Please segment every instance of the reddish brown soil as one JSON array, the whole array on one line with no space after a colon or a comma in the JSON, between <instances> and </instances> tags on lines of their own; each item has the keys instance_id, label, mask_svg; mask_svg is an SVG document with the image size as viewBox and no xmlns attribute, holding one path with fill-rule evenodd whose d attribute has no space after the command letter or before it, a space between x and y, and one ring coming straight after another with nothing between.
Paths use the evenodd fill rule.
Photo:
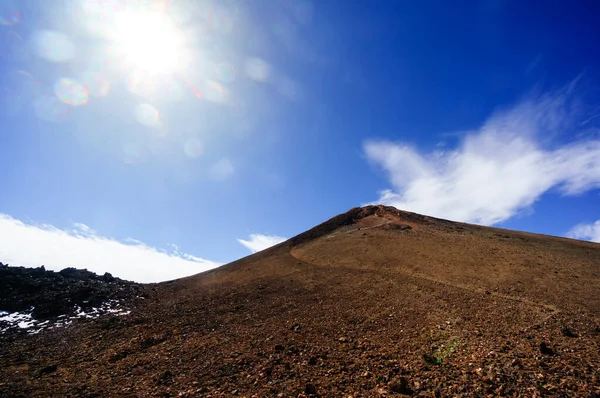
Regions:
<instances>
[{"instance_id":1,"label":"reddish brown soil","mask_svg":"<svg viewBox=\"0 0 600 398\"><path fill-rule=\"evenodd\" d=\"M273 248L206 273L168 283L145 286L148 298L130 300L131 315L80 321L67 328L47 330L35 335L18 336L11 334L0 336L0 396L142 397L146 396L185 397L293 397L474 396L515 396L600 397L600 245L560 238L454 223L387 208L371 207L354 209Z\"/></svg>"}]
</instances>

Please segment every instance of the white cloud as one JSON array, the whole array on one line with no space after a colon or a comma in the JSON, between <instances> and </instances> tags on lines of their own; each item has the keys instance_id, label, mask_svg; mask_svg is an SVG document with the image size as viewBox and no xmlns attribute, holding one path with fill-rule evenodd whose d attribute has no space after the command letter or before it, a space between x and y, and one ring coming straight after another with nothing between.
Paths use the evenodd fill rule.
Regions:
<instances>
[{"instance_id":1,"label":"white cloud","mask_svg":"<svg viewBox=\"0 0 600 398\"><path fill-rule=\"evenodd\" d=\"M238 239L238 242L245 246L247 248L254 253L261 251L275 245L283 242L287 240L287 238L277 236L258 234L251 234L249 240Z\"/></svg>"},{"instance_id":2,"label":"white cloud","mask_svg":"<svg viewBox=\"0 0 600 398\"><path fill-rule=\"evenodd\" d=\"M529 99L510 109L495 113L478 130L468 133L454 150L424 153L407 144L384 141L369 141L364 144L364 150L369 160L387 171L392 188L381 191L378 202L406 210L454 220L490 225L509 219L522 210L531 206L546 192L554 188L565 195L574 195L600 187L600 139L582 139L559 146L549 146L562 134L585 136L586 131L572 131L577 122L578 105L569 99L572 86L552 95Z\"/></svg>"},{"instance_id":3,"label":"white cloud","mask_svg":"<svg viewBox=\"0 0 600 398\"><path fill-rule=\"evenodd\" d=\"M600 219L594 223L588 224L583 223L577 225L568 232L567 236L571 238L583 240L587 240L600 243Z\"/></svg>"},{"instance_id":4,"label":"white cloud","mask_svg":"<svg viewBox=\"0 0 600 398\"><path fill-rule=\"evenodd\" d=\"M217 267L221 264L179 252L178 247L173 254L157 250L133 239L128 239L124 242L100 236L85 224L75 223L73 231L64 231L49 225L36 225L26 224L7 215L0 214L0 261L17 266L36 267L44 265L51 270L60 270L67 267L85 268L99 274L108 272L119 278L141 282L159 282L191 275Z\"/></svg>"}]
</instances>

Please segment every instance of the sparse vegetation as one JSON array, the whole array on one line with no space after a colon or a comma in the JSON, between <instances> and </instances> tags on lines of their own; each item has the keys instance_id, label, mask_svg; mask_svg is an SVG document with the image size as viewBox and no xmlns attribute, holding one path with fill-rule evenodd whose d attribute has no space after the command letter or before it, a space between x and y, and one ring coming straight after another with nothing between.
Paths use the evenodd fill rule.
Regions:
<instances>
[{"instance_id":1,"label":"sparse vegetation","mask_svg":"<svg viewBox=\"0 0 600 398\"><path fill-rule=\"evenodd\" d=\"M426 362L436 365L440 365L446 357L448 357L453 351L460 342L460 339L454 339L450 344L445 350L437 349L430 355L423 355Z\"/></svg>"}]
</instances>

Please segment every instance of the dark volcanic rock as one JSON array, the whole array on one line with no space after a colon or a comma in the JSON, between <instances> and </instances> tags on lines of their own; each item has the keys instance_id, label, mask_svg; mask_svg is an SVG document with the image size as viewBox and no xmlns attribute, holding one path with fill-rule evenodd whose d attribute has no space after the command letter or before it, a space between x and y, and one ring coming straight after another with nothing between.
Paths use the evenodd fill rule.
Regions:
<instances>
[{"instance_id":1,"label":"dark volcanic rock","mask_svg":"<svg viewBox=\"0 0 600 398\"><path fill-rule=\"evenodd\" d=\"M53 373L57 371L58 367L58 365L54 364L50 365L49 365L43 368L39 371L39 375L41 376Z\"/></svg>"},{"instance_id":2,"label":"dark volcanic rock","mask_svg":"<svg viewBox=\"0 0 600 398\"><path fill-rule=\"evenodd\" d=\"M565 337L571 337L573 338L578 337L576 333L575 333L570 329L565 327L565 328L562 329L562 332Z\"/></svg>"},{"instance_id":3,"label":"dark volcanic rock","mask_svg":"<svg viewBox=\"0 0 600 398\"><path fill-rule=\"evenodd\" d=\"M309 383L305 385L305 393L311 395L317 395L317 391L315 386L313 384Z\"/></svg>"},{"instance_id":4,"label":"dark volcanic rock","mask_svg":"<svg viewBox=\"0 0 600 398\"><path fill-rule=\"evenodd\" d=\"M544 342L540 343L540 352L545 355L555 355L555 353L553 349L547 346L548 345Z\"/></svg>"},{"instance_id":5,"label":"dark volcanic rock","mask_svg":"<svg viewBox=\"0 0 600 398\"><path fill-rule=\"evenodd\" d=\"M32 317L39 320L53 318L62 315L71 315L80 310L85 312L101 306L109 300L121 300L138 295L141 285L116 278L109 274L101 276L89 271L72 268L66 268L59 272L47 271L44 266L37 268L13 267L0 263L0 310L8 312L31 312Z\"/></svg>"},{"instance_id":6,"label":"dark volcanic rock","mask_svg":"<svg viewBox=\"0 0 600 398\"><path fill-rule=\"evenodd\" d=\"M392 380L390 384L390 391L397 393L408 395L412 395L413 393L412 389L409 386L408 380L404 377L400 377L400 378Z\"/></svg>"}]
</instances>

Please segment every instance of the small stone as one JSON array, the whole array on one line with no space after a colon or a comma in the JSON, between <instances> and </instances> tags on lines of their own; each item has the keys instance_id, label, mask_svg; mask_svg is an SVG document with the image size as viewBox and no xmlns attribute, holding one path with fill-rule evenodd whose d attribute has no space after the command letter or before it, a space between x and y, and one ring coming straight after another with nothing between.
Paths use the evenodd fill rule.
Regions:
<instances>
[{"instance_id":1,"label":"small stone","mask_svg":"<svg viewBox=\"0 0 600 398\"><path fill-rule=\"evenodd\" d=\"M316 395L317 393L316 387L312 384L311 383L307 383L305 387L305 393L311 395Z\"/></svg>"},{"instance_id":2,"label":"small stone","mask_svg":"<svg viewBox=\"0 0 600 398\"><path fill-rule=\"evenodd\" d=\"M548 345L544 342L540 343L540 352L544 355L555 355L555 353L553 349L547 346Z\"/></svg>"},{"instance_id":3,"label":"small stone","mask_svg":"<svg viewBox=\"0 0 600 398\"><path fill-rule=\"evenodd\" d=\"M409 395L413 394L413 391L410 389L409 384L407 378L403 377L399 377L401 378L396 378L390 382L389 387L392 392L404 394Z\"/></svg>"},{"instance_id":4,"label":"small stone","mask_svg":"<svg viewBox=\"0 0 600 398\"><path fill-rule=\"evenodd\" d=\"M576 334L568 328L566 327L562 329L562 332L565 337L569 337L574 338L578 337L577 334Z\"/></svg>"},{"instance_id":5,"label":"small stone","mask_svg":"<svg viewBox=\"0 0 600 398\"><path fill-rule=\"evenodd\" d=\"M43 368L39 371L39 375L42 376L44 375L53 373L57 371L58 367L58 365L54 364L50 365L49 365Z\"/></svg>"}]
</instances>

